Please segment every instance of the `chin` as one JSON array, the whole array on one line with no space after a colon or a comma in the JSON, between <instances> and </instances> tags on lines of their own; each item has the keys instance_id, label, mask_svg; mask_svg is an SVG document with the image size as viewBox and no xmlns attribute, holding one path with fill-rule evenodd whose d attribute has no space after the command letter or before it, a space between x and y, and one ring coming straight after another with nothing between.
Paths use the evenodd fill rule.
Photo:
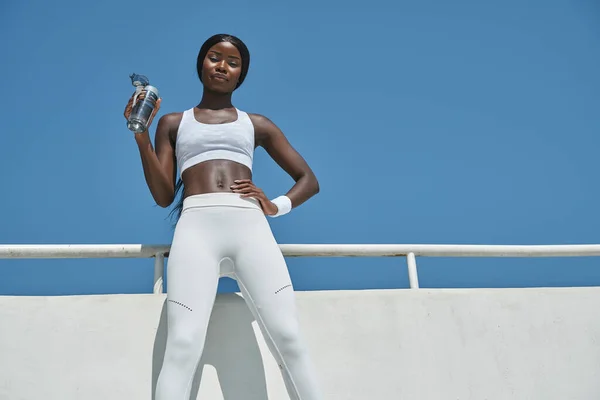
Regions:
<instances>
[{"instance_id":1,"label":"chin","mask_svg":"<svg viewBox=\"0 0 600 400\"><path fill-rule=\"evenodd\" d=\"M210 91L217 93L223 94L227 94L231 93L235 90L234 88L230 88L219 85L207 85L207 89Z\"/></svg>"}]
</instances>

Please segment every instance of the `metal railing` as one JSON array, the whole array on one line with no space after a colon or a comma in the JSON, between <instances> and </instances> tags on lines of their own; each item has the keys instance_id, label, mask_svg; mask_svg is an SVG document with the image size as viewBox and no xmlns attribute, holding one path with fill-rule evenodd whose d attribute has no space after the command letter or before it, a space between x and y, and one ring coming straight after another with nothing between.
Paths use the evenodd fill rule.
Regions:
<instances>
[{"instance_id":1,"label":"metal railing","mask_svg":"<svg viewBox=\"0 0 600 400\"><path fill-rule=\"evenodd\" d=\"M579 257L600 256L600 244L559 245L451 245L429 244L280 244L279 246L284 256L289 257L406 257L410 289L419 289L416 256L431 257ZM154 282L153 293L163 293L164 258L168 256L170 245L118 244L97 244L89 245L77 244L75 245L0 245L0 259L24 259L91 258L154 258Z\"/></svg>"}]
</instances>

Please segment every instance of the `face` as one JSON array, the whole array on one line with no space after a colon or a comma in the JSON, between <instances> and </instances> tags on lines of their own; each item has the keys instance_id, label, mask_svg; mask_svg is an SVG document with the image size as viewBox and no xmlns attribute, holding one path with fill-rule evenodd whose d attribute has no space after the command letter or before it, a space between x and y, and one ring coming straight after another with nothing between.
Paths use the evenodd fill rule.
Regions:
<instances>
[{"instance_id":1,"label":"face","mask_svg":"<svg viewBox=\"0 0 600 400\"><path fill-rule=\"evenodd\" d=\"M230 93L234 91L237 85L242 69L242 61L240 53L234 45L228 42L220 42L210 48L203 62L202 75L202 81L204 86L213 91L224 93Z\"/></svg>"}]
</instances>

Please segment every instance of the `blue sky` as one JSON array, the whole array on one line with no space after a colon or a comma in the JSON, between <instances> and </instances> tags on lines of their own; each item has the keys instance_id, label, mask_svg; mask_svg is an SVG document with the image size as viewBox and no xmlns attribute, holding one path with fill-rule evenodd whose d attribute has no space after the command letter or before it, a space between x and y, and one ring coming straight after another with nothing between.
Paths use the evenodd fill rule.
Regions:
<instances>
[{"instance_id":1,"label":"blue sky","mask_svg":"<svg viewBox=\"0 0 600 400\"><path fill-rule=\"evenodd\" d=\"M2 145L0 149L2 180L0 244L169 243L173 233L167 210L155 206L145 183L137 148L121 113L132 91L128 75L133 72L145 74L160 89L163 100L160 115L193 107L201 97L201 86L195 74L195 59L201 43L213 33L233 33L247 42L252 58L248 79L234 96L234 104L244 111L262 113L277 123L317 173L322 193L287 216L270 222L279 243L600 244L600 161L600 6L594 0L546 0L487 2L456 0L342 2L309 0L298 3L232 1L223 3L165 1L127 2L25 1L7 0L0 5ZM0 260L0 294L54 295L92 293L140 293L152 291L152 260ZM599 258L515 259L417 258L421 287L494 287L600 285ZM287 260L297 290L387 288L407 288L406 260L390 258L296 258ZM254 182L273 198L287 190L293 183L262 150L256 152ZM234 282L223 280L220 291L236 290Z\"/></svg>"}]
</instances>

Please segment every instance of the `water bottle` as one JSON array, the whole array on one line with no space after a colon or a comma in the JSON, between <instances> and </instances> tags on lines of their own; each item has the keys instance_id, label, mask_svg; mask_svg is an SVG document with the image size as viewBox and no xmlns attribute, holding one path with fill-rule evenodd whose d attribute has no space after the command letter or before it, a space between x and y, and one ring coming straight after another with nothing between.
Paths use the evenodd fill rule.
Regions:
<instances>
[{"instance_id":1,"label":"water bottle","mask_svg":"<svg viewBox=\"0 0 600 400\"><path fill-rule=\"evenodd\" d=\"M132 110L127 122L128 129L136 133L147 131L149 119L154 109L159 98L159 93L156 87L149 85L149 81L147 77L133 73L130 77L133 86L136 88L133 101ZM137 99L142 92L145 92L145 97L139 101Z\"/></svg>"}]
</instances>

